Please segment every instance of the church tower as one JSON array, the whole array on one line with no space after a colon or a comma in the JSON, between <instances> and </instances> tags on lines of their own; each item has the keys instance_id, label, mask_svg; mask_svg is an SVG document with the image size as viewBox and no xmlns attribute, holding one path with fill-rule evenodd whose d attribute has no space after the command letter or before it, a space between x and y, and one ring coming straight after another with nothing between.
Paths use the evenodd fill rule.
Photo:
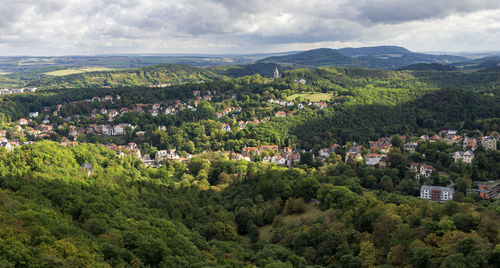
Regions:
<instances>
[{"instance_id":1,"label":"church tower","mask_svg":"<svg viewBox=\"0 0 500 268\"><path fill-rule=\"evenodd\" d=\"M273 78L276 79L280 78L280 74L278 68L276 67L275 69Z\"/></svg>"}]
</instances>

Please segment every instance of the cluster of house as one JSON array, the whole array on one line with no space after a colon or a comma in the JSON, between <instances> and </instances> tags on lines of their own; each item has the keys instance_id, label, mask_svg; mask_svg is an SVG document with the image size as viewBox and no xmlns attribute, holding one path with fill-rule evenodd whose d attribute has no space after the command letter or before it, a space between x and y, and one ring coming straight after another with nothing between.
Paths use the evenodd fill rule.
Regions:
<instances>
[{"instance_id":1,"label":"cluster of house","mask_svg":"<svg viewBox=\"0 0 500 268\"><path fill-rule=\"evenodd\" d=\"M137 127L129 123L121 123L116 125L102 124L99 125L95 124L90 124L86 127L77 127L73 125L69 126L68 136L76 140L79 134L100 134L110 136L117 136L124 135L127 128L133 130ZM36 138L41 138L41 139L50 137L50 135L55 134L53 127L50 122L46 117L42 122L42 123L33 128L26 127L28 124L33 121L22 118L17 121L17 125L14 125L13 128L15 131L22 135L27 134L32 136ZM0 130L0 138L2 133L6 130ZM63 127L63 124L58 126L59 129ZM13 125L12 122L8 125Z\"/></svg>"},{"instance_id":2,"label":"cluster of house","mask_svg":"<svg viewBox=\"0 0 500 268\"><path fill-rule=\"evenodd\" d=\"M452 185L446 187L422 185L420 191L420 198L438 202L445 202L454 198L455 192ZM466 189L466 194L469 195L474 194L478 195L482 199L500 199L500 180L495 181L490 181L484 182L480 181L474 182L474 188Z\"/></svg>"},{"instance_id":3,"label":"cluster of house","mask_svg":"<svg viewBox=\"0 0 500 268\"><path fill-rule=\"evenodd\" d=\"M487 150L497 150L497 138L490 136L481 136L477 138L464 136L464 137L458 135L458 130L443 130L431 137L427 135L423 135L419 138L422 140L434 142L436 141L440 141L444 142L449 145L455 144L462 143L463 150L476 150L479 145L481 145Z\"/></svg>"},{"instance_id":4,"label":"cluster of house","mask_svg":"<svg viewBox=\"0 0 500 268\"><path fill-rule=\"evenodd\" d=\"M164 83L162 84L152 84L148 85L148 87L153 88L162 88L167 87L172 85L169 83Z\"/></svg>"},{"instance_id":5,"label":"cluster of house","mask_svg":"<svg viewBox=\"0 0 500 268\"><path fill-rule=\"evenodd\" d=\"M477 149L478 145L482 145L487 150L497 150L497 138L490 136L482 136L478 138L473 138L467 137L463 138L457 135L457 131L453 130L444 130L430 138L426 134L417 139L413 139L407 142L406 136L400 136L403 143L403 149L414 153L418 145L418 141L431 141L429 142L442 141L450 145L456 144L462 142L463 151L454 152L452 156L455 162L471 163L474 158L473 151ZM376 166L380 168L385 168L390 166L390 162L387 154L393 148L392 141L393 136L380 138L376 141L370 141L367 153L363 157L363 147L355 144L346 150L345 157L346 162L350 160L361 162L364 160L367 166ZM421 198L441 202L445 202L452 199L455 193L452 186L444 187L423 185L421 188ZM433 166L423 163L414 163L409 164L411 165L407 168L415 173L415 179L426 178L430 178L436 170ZM496 198L500 196L500 182L493 185L478 186L478 189L469 189L468 192L475 192L484 198ZM327 159L341 145L335 144L328 148L319 149L318 156L323 159Z\"/></svg>"},{"instance_id":6,"label":"cluster of house","mask_svg":"<svg viewBox=\"0 0 500 268\"><path fill-rule=\"evenodd\" d=\"M191 154L187 154L186 158L181 156L177 153L176 149L170 149L168 150L159 150L156 152L154 162L156 162L156 164L160 164L165 162L168 161L174 161L174 160L185 163L186 162L193 157L192 156ZM145 158L146 163L151 159Z\"/></svg>"},{"instance_id":7,"label":"cluster of house","mask_svg":"<svg viewBox=\"0 0 500 268\"><path fill-rule=\"evenodd\" d=\"M199 101L200 100L211 101L212 99L216 94L216 90L207 90L205 91L205 95L201 96L201 91L199 90L195 90L194 89L193 94L195 97L195 99Z\"/></svg>"},{"instance_id":8,"label":"cluster of house","mask_svg":"<svg viewBox=\"0 0 500 268\"><path fill-rule=\"evenodd\" d=\"M403 143L403 149L413 153L416 149L419 141L431 141L429 142L441 141L445 142L449 145L458 144L462 143L463 150L454 152L452 156L455 162L471 163L475 156L473 151L477 149L478 145L482 145L487 150L497 150L497 138L490 136L483 136L476 138L467 137L463 138L457 135L457 130L442 130L438 136L437 134L430 138L426 135L421 136L419 139L411 139L414 141L405 141L407 140L406 136L400 136ZM391 141L394 136L380 138L376 141L369 141L369 151L372 152L366 156L366 164L372 166L379 164L385 159L386 155L393 147ZM364 159L361 153L362 146L355 146L347 150L345 160L351 159L361 161ZM319 151L329 152L326 148ZM420 167L416 170L420 172ZM386 164L382 163L383 167Z\"/></svg>"},{"instance_id":9,"label":"cluster of house","mask_svg":"<svg viewBox=\"0 0 500 268\"><path fill-rule=\"evenodd\" d=\"M300 150L293 150L289 147L285 147L281 149L276 145L262 145L258 147L246 147L242 148L242 154L241 152L242 158L247 157L248 159L252 158L257 155L261 155L266 152L268 154L261 159L265 163L275 163L276 165L287 166L293 166L300 162Z\"/></svg>"},{"instance_id":10,"label":"cluster of house","mask_svg":"<svg viewBox=\"0 0 500 268\"><path fill-rule=\"evenodd\" d=\"M467 189L466 192L467 195L473 194L477 194L480 198L485 199L496 199L500 198L500 180L495 180L497 181L490 181L484 182L480 181L474 182L474 187L476 188Z\"/></svg>"},{"instance_id":11,"label":"cluster of house","mask_svg":"<svg viewBox=\"0 0 500 268\"><path fill-rule=\"evenodd\" d=\"M477 150L478 145L482 145L486 150L497 150L497 138L490 136L482 136L478 138L465 137L463 140L463 151L458 151L453 154L454 163L455 162L471 163L475 156L473 151Z\"/></svg>"},{"instance_id":12,"label":"cluster of house","mask_svg":"<svg viewBox=\"0 0 500 268\"><path fill-rule=\"evenodd\" d=\"M187 109L195 112L200 100L211 100L213 96L210 90L206 90L206 95L200 97L200 91L196 89L193 93L197 99L190 99L186 102L180 100L176 100L168 106L164 103L154 103L150 104L138 103L132 108L128 108L126 107L109 110L105 108L99 110L95 109L92 112L90 119L96 119L98 114L107 115L110 121L113 121L118 115L122 116L126 113L133 112L143 113L148 112L155 116L163 112L166 114L175 114L179 111ZM121 99L120 95L113 96L111 95L106 95L103 97L98 97L96 96L92 98L83 100L85 102L113 102ZM56 117L63 104L57 104L57 110L52 113ZM236 108L230 107L230 111L241 112L241 107ZM37 117L41 114L38 112L31 112L30 117ZM51 109L45 106L42 111L47 112ZM71 103L77 103L80 101L74 101ZM215 94L214 90L213 94Z\"/></svg>"},{"instance_id":13,"label":"cluster of house","mask_svg":"<svg viewBox=\"0 0 500 268\"><path fill-rule=\"evenodd\" d=\"M21 142L18 140L9 140L5 137L4 136L0 136L0 148L3 148L10 152L11 151L15 148L22 145L32 144L36 142L33 141L27 141Z\"/></svg>"},{"instance_id":14,"label":"cluster of house","mask_svg":"<svg viewBox=\"0 0 500 268\"><path fill-rule=\"evenodd\" d=\"M147 87L152 88L163 88L168 87L174 85L174 84L170 83L163 83L159 84L153 84L147 85ZM191 82L175 83L176 84L175 85L184 84L193 83L202 84L206 82L204 80L200 80L196 82Z\"/></svg>"},{"instance_id":15,"label":"cluster of house","mask_svg":"<svg viewBox=\"0 0 500 268\"><path fill-rule=\"evenodd\" d=\"M293 166L300 162L300 151L296 150L294 151L289 147L285 147L281 149L276 145L264 145L257 147L246 147L242 148L242 152L238 153L226 151L220 151L213 152L218 155L227 157L232 160L245 160L251 163L256 155L262 156L266 151L266 155L262 157L262 162L267 163L273 163L282 166ZM194 156L190 154L185 154L181 155L174 149L169 149L167 150L160 150L156 152L154 159L150 159L147 155L142 158L142 162L148 166L158 166L165 162L172 161L177 161L185 163Z\"/></svg>"},{"instance_id":16,"label":"cluster of house","mask_svg":"<svg viewBox=\"0 0 500 268\"><path fill-rule=\"evenodd\" d=\"M290 100L288 101L271 98L271 99L268 100L269 103L279 105L285 107L293 107L295 106L295 102ZM307 106L315 106L320 109L323 109L328 108L328 104L325 102L309 102L308 101ZM296 106L297 110L301 110L305 108L304 104L300 103L299 102Z\"/></svg>"},{"instance_id":17,"label":"cluster of house","mask_svg":"<svg viewBox=\"0 0 500 268\"><path fill-rule=\"evenodd\" d=\"M200 90L194 90L193 93L195 99L191 99L186 102L178 100L168 104L164 103L154 103L150 104L138 103L132 108L123 107L109 110L105 108L97 109L93 109L89 119L93 120L97 120L100 115L106 115L109 122L113 122L119 116L124 116L126 113L133 112L143 113L148 112L155 116L162 112L166 114L175 114L179 111L187 109L192 111L196 111L198 105L201 100L206 100L211 101L216 92L215 90L205 90L203 97ZM112 136L119 135L123 135L124 126L120 125L105 125L95 126L95 124L91 124L87 127L81 127L79 128L71 127L69 136L75 139L78 134L87 133L94 133ZM47 137L54 133L50 124L49 116L51 111L50 107L44 107L42 111L34 111L29 113L29 118L37 118L43 114L44 118L41 125L31 130L31 134L37 137ZM118 95L106 95L102 97L94 97L89 99L85 99L84 102L114 102L122 98ZM231 106L226 108L221 112L215 112L217 118L227 115L242 112L242 107L237 107ZM259 120L247 121L240 121L236 124L241 130L251 124L256 124L270 120L269 116ZM288 101L272 99L269 102L289 107L296 104L292 101ZM283 111L276 112L275 117L283 117L292 115L298 111L294 110L287 113ZM308 103L309 106L314 105L320 108L327 108L328 104L322 102ZM236 125L222 124L221 128L225 131L231 131ZM63 105L58 103L57 109L52 111L52 116L58 116ZM72 118L62 118L65 123L71 122ZM300 102L297 106L298 109L303 109L304 105ZM73 119L79 120L80 116L76 114ZM236 98L238 94L233 94L232 98ZM79 101L73 101L73 103L79 103Z\"/></svg>"},{"instance_id":18,"label":"cluster of house","mask_svg":"<svg viewBox=\"0 0 500 268\"><path fill-rule=\"evenodd\" d=\"M26 126L32 121L22 118L16 122L18 123L16 124L10 123L6 124L11 127L16 132L22 136L26 135L26 134L30 135L34 137L47 138L52 134L54 134L53 127L46 122L48 121L45 121L34 128L30 128ZM6 130L0 130L0 138L6 136Z\"/></svg>"},{"instance_id":19,"label":"cluster of house","mask_svg":"<svg viewBox=\"0 0 500 268\"><path fill-rule=\"evenodd\" d=\"M308 82L303 78L298 78L300 79L295 79L294 81L295 83L304 85Z\"/></svg>"},{"instance_id":20,"label":"cluster of house","mask_svg":"<svg viewBox=\"0 0 500 268\"><path fill-rule=\"evenodd\" d=\"M187 109L195 111L199 101L194 101L193 105L177 100L175 106L170 106L162 108L162 104L160 103L148 104L138 103L132 108L124 108L108 110L104 108L99 110L95 109L92 112L91 119L96 119L98 113L104 115L108 115L109 121L113 121L118 115L122 116L127 113L133 112L142 113L149 112L153 116L158 116L162 111L166 114L175 114L179 111Z\"/></svg>"},{"instance_id":21,"label":"cluster of house","mask_svg":"<svg viewBox=\"0 0 500 268\"><path fill-rule=\"evenodd\" d=\"M241 113L242 109L242 107L235 107L231 106L226 108L221 112L215 112L215 116L219 119L224 115L228 115L234 113Z\"/></svg>"},{"instance_id":22,"label":"cluster of house","mask_svg":"<svg viewBox=\"0 0 500 268\"><path fill-rule=\"evenodd\" d=\"M94 128L89 126L87 129L87 133L95 133L110 136L117 136L124 135L127 128L129 128L133 130L137 127L129 123L122 123L113 126L109 125L99 125Z\"/></svg>"},{"instance_id":23,"label":"cluster of house","mask_svg":"<svg viewBox=\"0 0 500 268\"><path fill-rule=\"evenodd\" d=\"M279 105L285 107L292 107L296 104L294 102L290 100L291 101L281 100L272 98L268 100L269 103ZM303 106L302 107L303 109Z\"/></svg>"},{"instance_id":24,"label":"cluster of house","mask_svg":"<svg viewBox=\"0 0 500 268\"><path fill-rule=\"evenodd\" d=\"M133 142L131 142L126 145L117 145L113 143L106 145L107 148L111 150L116 152L118 157L122 157L134 155L138 158L141 158L141 152L137 144Z\"/></svg>"},{"instance_id":25,"label":"cluster of house","mask_svg":"<svg viewBox=\"0 0 500 268\"><path fill-rule=\"evenodd\" d=\"M23 93L31 93L36 92L37 88L35 87L28 87L26 88L13 88L9 89L5 88L4 89L0 89L0 95L18 94Z\"/></svg>"},{"instance_id":26,"label":"cluster of house","mask_svg":"<svg viewBox=\"0 0 500 268\"><path fill-rule=\"evenodd\" d=\"M293 150L289 147L285 147L281 149L276 145L262 145L258 147L246 147L242 148L242 152L238 153L226 151L216 151L215 154L222 156L226 156L230 159L235 160L245 160L251 163L256 155L262 156L262 162L267 163L273 163L282 166L294 166L300 162L300 150ZM194 155L188 154L183 154L182 156L174 149L167 150L160 150L156 152L154 159L151 159L147 156L142 158L143 163L149 166L158 166L165 162L170 161L188 162Z\"/></svg>"},{"instance_id":27,"label":"cluster of house","mask_svg":"<svg viewBox=\"0 0 500 268\"><path fill-rule=\"evenodd\" d=\"M85 99L84 102L91 102L95 101L102 102L113 102L114 100L113 96L111 95L105 95L104 97L100 97L94 96L93 98L89 99ZM115 98L116 100L120 100L121 98L118 94Z\"/></svg>"},{"instance_id":28,"label":"cluster of house","mask_svg":"<svg viewBox=\"0 0 500 268\"><path fill-rule=\"evenodd\" d=\"M265 117L261 119L262 120L256 119L252 121L238 121L238 126L241 130L242 129L246 127L251 124L258 124L267 121L271 120L270 119L270 117Z\"/></svg>"},{"instance_id":29,"label":"cluster of house","mask_svg":"<svg viewBox=\"0 0 500 268\"><path fill-rule=\"evenodd\" d=\"M270 117L268 116L258 120L260 119L256 119L252 121L245 121L241 120L237 122L237 126L239 129L243 129L252 124L259 124L270 120ZM231 125L226 123L222 123L221 128L224 131L231 131L232 127L236 127L236 125L231 126Z\"/></svg>"},{"instance_id":30,"label":"cluster of house","mask_svg":"<svg viewBox=\"0 0 500 268\"><path fill-rule=\"evenodd\" d=\"M363 146L354 146L346 150L345 162L348 162L350 160L358 161L360 162L366 159L365 164L369 166L377 166L380 168L387 168L390 164L389 157L388 159L387 154L393 147L391 141L393 136L389 137L384 137L380 138L376 141L369 141L368 146L368 153L364 159L362 152ZM405 147L412 147L409 145L414 143L406 143L406 136L400 136L401 140L405 143ZM333 147L335 148L340 145L335 144ZM330 152L332 149L330 147ZM415 146L416 149L416 143Z\"/></svg>"}]
</instances>

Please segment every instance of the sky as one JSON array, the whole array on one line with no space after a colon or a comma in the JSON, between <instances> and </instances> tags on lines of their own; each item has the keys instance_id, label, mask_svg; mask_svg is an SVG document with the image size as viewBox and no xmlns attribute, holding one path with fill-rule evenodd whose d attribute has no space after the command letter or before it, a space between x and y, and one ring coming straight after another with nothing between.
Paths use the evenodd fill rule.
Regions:
<instances>
[{"instance_id":1,"label":"sky","mask_svg":"<svg viewBox=\"0 0 500 268\"><path fill-rule=\"evenodd\" d=\"M291 0L0 0L0 56L29 55L38 56L83 55L138 53L204 53L211 54L277 52L313 49L323 47L333 48L384 45L394 45L403 46L413 51L440 51L447 52L500 50L500 1L496 0L309 0L305 1Z\"/></svg>"}]
</instances>

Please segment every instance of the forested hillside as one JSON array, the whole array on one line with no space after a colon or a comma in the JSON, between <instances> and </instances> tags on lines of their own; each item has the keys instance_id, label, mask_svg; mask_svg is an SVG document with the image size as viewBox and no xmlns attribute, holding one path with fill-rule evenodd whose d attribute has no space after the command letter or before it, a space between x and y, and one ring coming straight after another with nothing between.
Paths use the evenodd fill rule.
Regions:
<instances>
[{"instance_id":1,"label":"forested hillside","mask_svg":"<svg viewBox=\"0 0 500 268\"><path fill-rule=\"evenodd\" d=\"M158 169L146 168L135 158L116 158L112 152L101 146L86 144L66 148L51 142L41 142L34 145L26 145L12 152L0 151L0 234L0 258L3 266L77 266L81 267L124 266L202 267L213 266L305 267L309 265L356 267L389 263L396 266L431 267L480 267L493 266L500 261L498 238L500 206L496 203L456 203L451 201L444 205L380 191L365 191L360 186L360 180L348 174L349 167L342 163L333 163L320 170L289 169L210 157L193 159L187 164L170 164ZM307 210L309 216L299 221L291 220ZM318 200L318 208L307 204L312 197ZM90 162L94 170L88 171L80 166ZM373 171L372 177L384 176Z\"/></svg>"},{"instance_id":2,"label":"forested hillside","mask_svg":"<svg viewBox=\"0 0 500 268\"><path fill-rule=\"evenodd\" d=\"M186 65L166 64L162 64L124 71L98 72L94 72L61 76L57 76L45 77L40 80L33 81L28 85L33 86L54 88L63 87L109 87L124 86L131 87L135 86L162 85L160 84L173 85L187 83L196 83L221 77L202 68L193 67Z\"/></svg>"},{"instance_id":3,"label":"forested hillside","mask_svg":"<svg viewBox=\"0 0 500 268\"><path fill-rule=\"evenodd\" d=\"M452 155L468 146L440 138L441 132L456 129L456 134L479 139L484 134L497 144L500 127L500 77L498 71L391 71L328 67L287 70L276 80L266 73L277 67L272 64L259 64L255 66L205 69L166 65L131 71L72 75L71 81L87 81L78 88L58 88L68 77L54 80L58 87L29 93L0 96L0 266L11 267L315 267L496 267L500 260L500 202L467 193L476 181L496 180L500 173L500 152L480 144L474 150L475 158L469 162L455 161ZM419 187L429 185L446 186L451 184L457 192L449 202L441 203L419 199ZM387 165L368 165L368 156L381 154L370 142L384 139L390 147L384 154ZM414 163L425 164L434 173L420 177L408 167ZM103 133L103 128L124 125L119 135ZM92 78L100 85L105 77L120 87L92 86ZM162 87L150 87L143 83L159 83L176 80L178 84ZM292 162L278 162L282 155L295 157ZM353 150L359 150L359 159L349 158ZM257 154L244 154L250 150L262 150ZM256 74L240 77L260 70L264 75ZM413 144L411 152L406 146L409 141ZM161 154L176 156L168 159Z\"/></svg>"}]
</instances>

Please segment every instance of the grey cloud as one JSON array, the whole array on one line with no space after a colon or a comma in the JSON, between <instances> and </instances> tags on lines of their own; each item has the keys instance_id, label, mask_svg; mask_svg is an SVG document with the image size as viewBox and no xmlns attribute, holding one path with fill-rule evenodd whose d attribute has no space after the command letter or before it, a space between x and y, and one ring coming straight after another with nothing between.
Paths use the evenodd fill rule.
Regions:
<instances>
[{"instance_id":1,"label":"grey cloud","mask_svg":"<svg viewBox=\"0 0 500 268\"><path fill-rule=\"evenodd\" d=\"M404 33L413 26L408 24L415 22L421 22L426 31L431 32L435 29L429 19L444 20L450 15L457 14L462 17L481 10L500 8L500 0L421 0L417 3L413 0L311 0L307 1L295 0L145 0L19 0L0 0L0 43L5 44L1 51L17 51L24 47L31 48L37 43L49 50L57 51L62 48L66 51L85 49L98 53L111 47L149 51L150 47L170 49L175 44L181 44L183 49L191 46L204 48L208 43L216 46L236 45L240 50L296 43L306 44L336 42L378 42L391 43L393 39L401 43L408 38Z\"/></svg>"},{"instance_id":2,"label":"grey cloud","mask_svg":"<svg viewBox=\"0 0 500 268\"><path fill-rule=\"evenodd\" d=\"M417 1L412 0L361 0L361 1L345 3L344 9L351 11L351 18L366 23L399 23L408 21L441 18L454 14L466 13L488 9L495 9L500 8L500 1L496 0L424 0Z\"/></svg>"},{"instance_id":3,"label":"grey cloud","mask_svg":"<svg viewBox=\"0 0 500 268\"><path fill-rule=\"evenodd\" d=\"M14 1L10 0L0 0L0 28L4 28L9 26L14 23L22 19L23 15L27 13L32 10L34 14L48 15L54 12L61 10L65 5L65 0L41 0L37 1L19 0Z\"/></svg>"}]
</instances>

